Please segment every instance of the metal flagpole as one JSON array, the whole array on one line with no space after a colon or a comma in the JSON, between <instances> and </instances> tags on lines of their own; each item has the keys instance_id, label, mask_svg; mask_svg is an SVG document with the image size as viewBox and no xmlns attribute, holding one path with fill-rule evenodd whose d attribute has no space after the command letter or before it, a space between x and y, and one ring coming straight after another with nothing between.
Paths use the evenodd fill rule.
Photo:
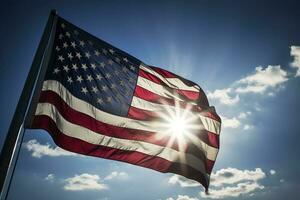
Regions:
<instances>
[{"instance_id":1,"label":"metal flagpole","mask_svg":"<svg viewBox=\"0 0 300 200\"><path fill-rule=\"evenodd\" d=\"M52 10L49 17L41 39L37 50L35 55L20 98L11 123L3 145L2 150L0 156L0 190L1 188L0 200L6 199L14 170L15 168L17 159L20 149L24 133L24 122L26 119L27 112L32 99L37 98L32 96L34 88L41 84L37 82L42 80L38 76L44 76L44 72L50 57L50 52L49 48L53 45L54 38L53 36L55 32L55 25L57 21L57 12L54 10ZM52 35L52 41L50 40ZM51 41L53 43L50 45Z\"/></svg>"}]
</instances>

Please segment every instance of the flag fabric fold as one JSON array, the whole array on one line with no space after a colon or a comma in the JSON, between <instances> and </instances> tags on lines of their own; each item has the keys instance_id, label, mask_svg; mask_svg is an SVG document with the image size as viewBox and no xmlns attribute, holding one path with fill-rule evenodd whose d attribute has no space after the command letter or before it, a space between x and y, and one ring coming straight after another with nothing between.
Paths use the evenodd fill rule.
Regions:
<instances>
[{"instance_id":1,"label":"flag fabric fold","mask_svg":"<svg viewBox=\"0 0 300 200\"><path fill-rule=\"evenodd\" d=\"M148 168L165 173L169 172L181 175L199 182L207 189L209 185L209 178L219 150L219 138L221 121L214 108L209 105L206 95L198 85L175 74L157 67L149 66L134 57L102 40L97 38L58 16L58 21L56 27L55 38L50 60L45 77L31 128L47 130L57 145L64 149L81 154L121 161ZM180 133L179 121L175 122L177 118L184 120L183 115L187 122L185 129Z\"/></svg>"}]
</instances>

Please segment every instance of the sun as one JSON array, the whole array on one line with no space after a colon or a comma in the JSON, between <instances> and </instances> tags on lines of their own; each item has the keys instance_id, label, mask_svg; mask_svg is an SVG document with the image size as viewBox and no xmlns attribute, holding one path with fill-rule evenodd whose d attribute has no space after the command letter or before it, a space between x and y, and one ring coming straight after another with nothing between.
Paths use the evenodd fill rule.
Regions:
<instances>
[{"instance_id":1,"label":"sun","mask_svg":"<svg viewBox=\"0 0 300 200\"><path fill-rule=\"evenodd\" d=\"M176 101L174 106L166 107L160 116L161 116L162 120L160 124L160 128L161 128L160 132L164 132L163 133L162 137L168 137L169 139L167 146L171 147L175 144L178 148L179 151L184 152L186 147L187 147L188 143L194 143L199 140L195 135L196 131L197 133L202 128L199 124L199 118L191 109L193 105L180 106L180 103Z\"/></svg>"},{"instance_id":2,"label":"sun","mask_svg":"<svg viewBox=\"0 0 300 200\"><path fill-rule=\"evenodd\" d=\"M167 121L166 125L168 129L167 131L172 135L175 137L180 138L182 138L184 135L188 130L188 124L189 126L187 119L184 118L184 117L177 114L173 116L171 115Z\"/></svg>"}]
</instances>

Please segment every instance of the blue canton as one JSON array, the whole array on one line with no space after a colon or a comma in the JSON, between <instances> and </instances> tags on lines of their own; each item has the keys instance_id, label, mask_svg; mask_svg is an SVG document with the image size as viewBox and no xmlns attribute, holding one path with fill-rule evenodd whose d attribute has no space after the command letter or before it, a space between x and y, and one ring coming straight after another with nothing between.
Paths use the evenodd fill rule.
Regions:
<instances>
[{"instance_id":1,"label":"blue canton","mask_svg":"<svg viewBox=\"0 0 300 200\"><path fill-rule=\"evenodd\" d=\"M59 17L56 29L55 39L50 61L45 78L45 80L54 80L58 81L67 88L70 93L78 98L83 100L104 111L116 115L123 116L127 116L128 111L133 95L137 80L139 67L141 61L116 48L109 44L95 37Z\"/></svg>"}]
</instances>

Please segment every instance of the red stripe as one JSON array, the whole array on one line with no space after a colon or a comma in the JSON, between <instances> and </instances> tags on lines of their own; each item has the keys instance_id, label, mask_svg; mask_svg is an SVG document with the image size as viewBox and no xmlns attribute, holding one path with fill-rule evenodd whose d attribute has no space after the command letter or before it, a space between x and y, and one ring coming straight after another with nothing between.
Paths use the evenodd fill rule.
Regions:
<instances>
[{"instance_id":1,"label":"red stripe","mask_svg":"<svg viewBox=\"0 0 300 200\"><path fill-rule=\"evenodd\" d=\"M197 98L193 99L198 101L197 102L201 105L209 106L208 100L204 92L199 85L198 85L193 82L175 74L166 70L157 67L151 66L149 68L160 74L162 76L166 78L177 78L179 79L187 85L189 86L193 86L196 85L200 88L199 93L200 95L198 99ZM193 95L186 91L181 94L185 96L188 95Z\"/></svg>"},{"instance_id":2,"label":"red stripe","mask_svg":"<svg viewBox=\"0 0 300 200\"><path fill-rule=\"evenodd\" d=\"M67 104L63 101L59 95L52 91L41 91L40 102L45 102L53 104L64 118L71 123L76 124L101 134L112 137L133 140L142 141L158 145L164 147L168 145L168 147L177 150L179 150L178 142L176 140L169 144L171 136L167 135L159 135L156 133L145 131L133 129L117 127L118 126L109 125L100 121L98 121L91 117L83 113L77 111L73 109ZM212 133L201 131L202 132L196 135L204 142L212 146L217 147L218 143L214 143L210 144L210 142L215 142L208 139L215 136L208 137L208 134L212 135ZM203 151L198 149L196 155L194 150L186 149L186 153L193 154L204 162L209 159L207 159ZM215 141L219 140L217 135L213 134L216 136ZM156 137L161 136L163 137Z\"/></svg>"},{"instance_id":3,"label":"red stripe","mask_svg":"<svg viewBox=\"0 0 300 200\"><path fill-rule=\"evenodd\" d=\"M42 91L40 97L40 102L44 103L49 103L53 105L57 108L59 112L65 119L74 124L76 124L91 130L95 132L100 133L107 136L119 138L132 140L143 141L165 147L170 139L170 136L164 134L163 137L157 138L158 134L154 132L126 128L110 125L97 120L90 116L83 113L77 111L73 109L67 104L64 101L59 95L52 91ZM175 142L169 147L178 150L178 144L179 143Z\"/></svg>"},{"instance_id":4,"label":"red stripe","mask_svg":"<svg viewBox=\"0 0 300 200\"><path fill-rule=\"evenodd\" d=\"M207 189L208 185L208 181L202 173L187 165L175 162L171 162L160 157L152 156L142 153L134 151L128 151L111 148L99 145L94 145L81 140L64 135L56 126L53 120L47 116L35 116L33 123L32 128L41 129L48 131L54 140L57 145L66 150L81 154L109 159L116 160L136 165L155 170L161 172L165 173L169 172L179 174L199 182Z\"/></svg>"},{"instance_id":5,"label":"red stripe","mask_svg":"<svg viewBox=\"0 0 300 200\"><path fill-rule=\"evenodd\" d=\"M160 117L154 112L144 110L133 107L132 107L129 109L128 116L131 118L139 120L148 120L149 118L154 119L156 119ZM205 130L201 130L200 133L192 133L194 134L205 143L213 147L218 148L219 148L219 135L216 134ZM194 151L189 151L192 152Z\"/></svg>"},{"instance_id":6,"label":"red stripe","mask_svg":"<svg viewBox=\"0 0 300 200\"><path fill-rule=\"evenodd\" d=\"M173 94L178 94L179 96L180 97L188 100L192 100L193 101L198 99L200 95L199 92L185 90L179 89L174 88L170 87L162 81L162 80L155 76L149 73L144 71L142 70L143 69L139 70L139 76L140 76L148 80L161 85L165 87L165 89L169 91Z\"/></svg>"},{"instance_id":7,"label":"red stripe","mask_svg":"<svg viewBox=\"0 0 300 200\"><path fill-rule=\"evenodd\" d=\"M161 75L166 78L177 78L184 79L175 74L166 70L156 67L152 66L149 66L150 68Z\"/></svg>"},{"instance_id":8,"label":"red stripe","mask_svg":"<svg viewBox=\"0 0 300 200\"><path fill-rule=\"evenodd\" d=\"M199 106L197 105L193 105L187 102L179 101L178 101L174 99L166 98L156 94L142 87L138 86L136 86L136 88L134 92L134 96L138 97L145 100L153 103L166 104L171 106L175 106L177 104L180 108L184 108L182 109L188 108L192 111L201 113L201 115L215 120L220 122L221 120L219 116L216 113L212 112L206 111Z\"/></svg>"}]
</instances>

